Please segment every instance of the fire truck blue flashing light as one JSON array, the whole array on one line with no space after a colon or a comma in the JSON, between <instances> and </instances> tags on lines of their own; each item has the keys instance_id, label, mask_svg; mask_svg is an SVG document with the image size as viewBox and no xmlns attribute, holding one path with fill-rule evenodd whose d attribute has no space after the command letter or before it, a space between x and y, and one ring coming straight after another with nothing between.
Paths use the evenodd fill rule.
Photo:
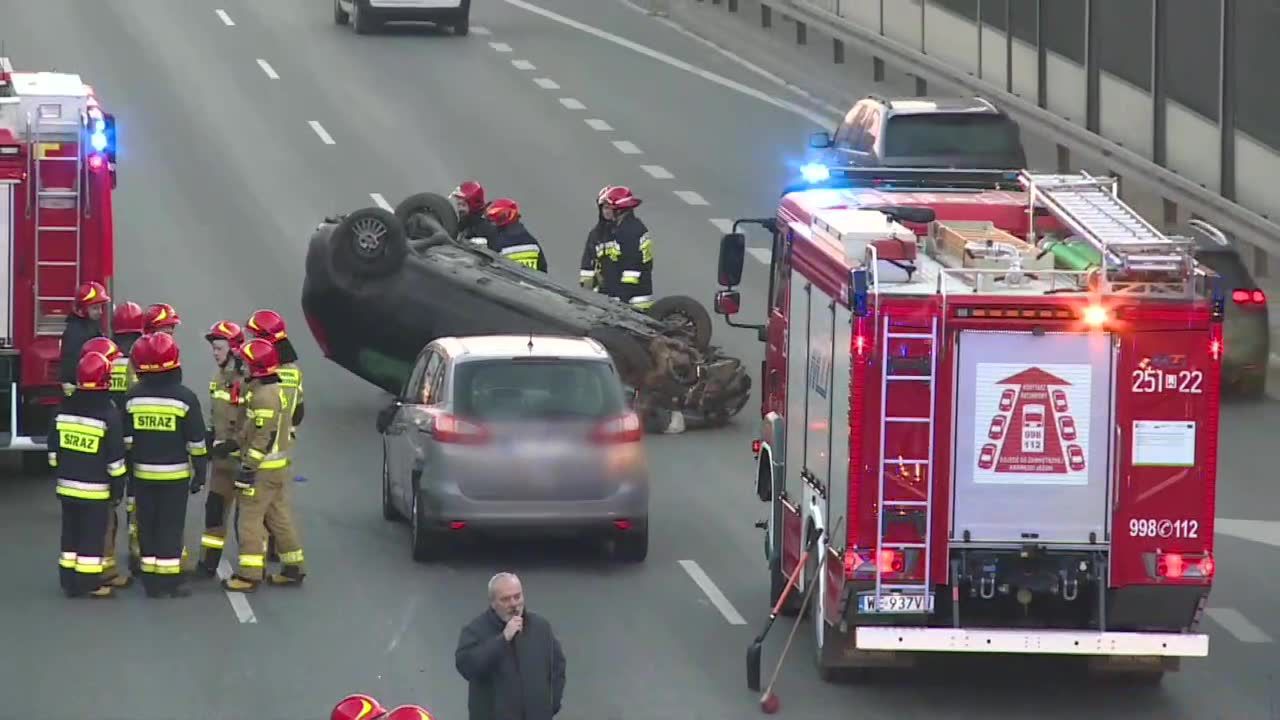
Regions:
<instances>
[{"instance_id":1,"label":"fire truck blue flashing light","mask_svg":"<svg viewBox=\"0 0 1280 720\"><path fill-rule=\"evenodd\" d=\"M96 130L91 134L90 141L91 146L95 152L103 152L107 147L108 143L106 135L102 131Z\"/></svg>"},{"instance_id":2,"label":"fire truck blue flashing light","mask_svg":"<svg viewBox=\"0 0 1280 720\"><path fill-rule=\"evenodd\" d=\"M801 175L805 182L812 184L820 183L830 178L830 174L829 170L826 166L819 163L809 163L804 165L800 169Z\"/></svg>"}]
</instances>

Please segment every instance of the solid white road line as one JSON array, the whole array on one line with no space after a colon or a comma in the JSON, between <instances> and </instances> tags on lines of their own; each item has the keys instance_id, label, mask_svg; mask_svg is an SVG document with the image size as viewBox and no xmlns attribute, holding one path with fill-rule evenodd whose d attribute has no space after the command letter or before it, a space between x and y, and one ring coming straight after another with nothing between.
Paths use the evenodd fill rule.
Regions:
<instances>
[{"instance_id":1,"label":"solid white road line","mask_svg":"<svg viewBox=\"0 0 1280 720\"><path fill-rule=\"evenodd\" d=\"M604 120L596 118L588 118L583 121L594 130L604 132L613 130L613 128Z\"/></svg>"},{"instance_id":2,"label":"solid white road line","mask_svg":"<svg viewBox=\"0 0 1280 720\"><path fill-rule=\"evenodd\" d=\"M613 141L612 143L618 151L624 154L632 155L641 154L643 153L635 144L629 141Z\"/></svg>"},{"instance_id":3,"label":"solid white road line","mask_svg":"<svg viewBox=\"0 0 1280 720\"><path fill-rule=\"evenodd\" d=\"M488 28L483 26L472 26L470 29L470 33L475 35L484 36L488 36L492 35L492 31Z\"/></svg>"},{"instance_id":4,"label":"solid white road line","mask_svg":"<svg viewBox=\"0 0 1280 720\"><path fill-rule=\"evenodd\" d=\"M511 46L505 43L497 42L490 42L489 44L492 49L498 52L503 53L508 53L512 52Z\"/></svg>"},{"instance_id":5,"label":"solid white road line","mask_svg":"<svg viewBox=\"0 0 1280 720\"><path fill-rule=\"evenodd\" d=\"M681 190L683 191L673 191L677 196L689 205L705 206L710 204L701 195L694 191Z\"/></svg>"},{"instance_id":6,"label":"solid white road line","mask_svg":"<svg viewBox=\"0 0 1280 720\"><path fill-rule=\"evenodd\" d=\"M244 624L248 623L257 624L257 619L244 593L224 591L240 623ZM232 574L229 562L224 555L219 564L217 574L220 579L227 580Z\"/></svg>"},{"instance_id":7,"label":"solid white road line","mask_svg":"<svg viewBox=\"0 0 1280 720\"><path fill-rule=\"evenodd\" d=\"M1236 609L1210 607L1204 611L1214 622L1221 626L1240 641L1245 643L1256 644L1272 642L1272 638L1255 625Z\"/></svg>"},{"instance_id":8,"label":"solid white road line","mask_svg":"<svg viewBox=\"0 0 1280 720\"><path fill-rule=\"evenodd\" d=\"M702 69L671 56L635 42L592 26L588 25L522 0L503 0L508 4L631 50L722 86L805 118L818 125L821 130L835 126L832 119L789 101L773 96L712 72Z\"/></svg>"},{"instance_id":9,"label":"solid white road line","mask_svg":"<svg viewBox=\"0 0 1280 720\"><path fill-rule=\"evenodd\" d=\"M389 212L394 212L394 208L385 198L381 193L370 193L370 196L377 206Z\"/></svg>"},{"instance_id":10,"label":"solid white road line","mask_svg":"<svg viewBox=\"0 0 1280 720\"><path fill-rule=\"evenodd\" d=\"M587 108L583 103L576 99L572 98L560 98L559 101L565 108L573 110L583 110Z\"/></svg>"},{"instance_id":11,"label":"solid white road line","mask_svg":"<svg viewBox=\"0 0 1280 720\"><path fill-rule=\"evenodd\" d=\"M260 58L256 60L260 67L267 76L271 79L279 79L279 76L271 65L265 60Z\"/></svg>"},{"instance_id":12,"label":"solid white road line","mask_svg":"<svg viewBox=\"0 0 1280 720\"><path fill-rule=\"evenodd\" d=\"M552 79L546 78L536 78L534 81L540 88L550 90L560 89L560 85Z\"/></svg>"},{"instance_id":13,"label":"solid white road line","mask_svg":"<svg viewBox=\"0 0 1280 720\"><path fill-rule=\"evenodd\" d=\"M641 168L652 177L656 179L673 179L674 175L660 165L641 165Z\"/></svg>"},{"instance_id":14,"label":"solid white road line","mask_svg":"<svg viewBox=\"0 0 1280 720\"><path fill-rule=\"evenodd\" d=\"M535 65L528 60L524 59L517 59L510 62L516 69L523 70L531 70L536 69Z\"/></svg>"},{"instance_id":15,"label":"solid white road line","mask_svg":"<svg viewBox=\"0 0 1280 720\"><path fill-rule=\"evenodd\" d=\"M752 248L746 248L746 252L752 257L763 264L768 265L771 263L772 255L771 249L765 248Z\"/></svg>"},{"instance_id":16,"label":"solid white road line","mask_svg":"<svg viewBox=\"0 0 1280 720\"><path fill-rule=\"evenodd\" d=\"M307 122L313 130L325 144L332 145L336 144L334 140L318 121L312 120Z\"/></svg>"},{"instance_id":17,"label":"solid white road line","mask_svg":"<svg viewBox=\"0 0 1280 720\"><path fill-rule=\"evenodd\" d=\"M711 602L731 625L745 625L746 621L733 606L711 579L694 560L680 560L679 564L700 588Z\"/></svg>"},{"instance_id":18,"label":"solid white road line","mask_svg":"<svg viewBox=\"0 0 1280 720\"><path fill-rule=\"evenodd\" d=\"M1248 520L1243 519L1215 518L1215 533L1252 541L1280 548L1280 522L1276 521Z\"/></svg>"},{"instance_id":19,"label":"solid white road line","mask_svg":"<svg viewBox=\"0 0 1280 720\"><path fill-rule=\"evenodd\" d=\"M732 232L733 224L733 220L724 218L713 218L708 221L715 226L721 233L726 234Z\"/></svg>"},{"instance_id":20,"label":"solid white road line","mask_svg":"<svg viewBox=\"0 0 1280 720\"><path fill-rule=\"evenodd\" d=\"M216 9L215 12L216 14L222 21L226 26L234 26L235 22L233 21L225 10L221 9Z\"/></svg>"}]
</instances>

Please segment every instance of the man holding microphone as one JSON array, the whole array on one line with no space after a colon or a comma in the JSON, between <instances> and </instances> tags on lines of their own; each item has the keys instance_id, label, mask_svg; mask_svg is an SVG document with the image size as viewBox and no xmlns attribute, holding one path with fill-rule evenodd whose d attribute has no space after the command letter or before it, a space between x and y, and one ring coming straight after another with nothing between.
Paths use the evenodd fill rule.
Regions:
<instances>
[{"instance_id":1,"label":"man holding microphone","mask_svg":"<svg viewBox=\"0 0 1280 720\"><path fill-rule=\"evenodd\" d=\"M550 624L545 618L527 611L521 583L514 574L502 572L492 577L488 584L489 608L466 625L461 631L455 657L457 670L469 684L468 703L470 720L551 720L561 709L566 677L566 659Z\"/></svg>"}]
</instances>

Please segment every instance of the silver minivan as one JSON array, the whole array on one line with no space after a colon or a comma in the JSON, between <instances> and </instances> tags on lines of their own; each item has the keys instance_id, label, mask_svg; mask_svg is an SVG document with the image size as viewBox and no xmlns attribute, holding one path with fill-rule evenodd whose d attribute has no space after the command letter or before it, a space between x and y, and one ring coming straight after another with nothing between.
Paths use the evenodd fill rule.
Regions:
<instances>
[{"instance_id":1,"label":"silver minivan","mask_svg":"<svg viewBox=\"0 0 1280 720\"><path fill-rule=\"evenodd\" d=\"M378 415L378 428L383 440L382 512L388 520L407 518L413 527L412 553L419 562L441 558L452 538L466 535L543 534L576 534L610 541L618 558L632 563L645 560L648 547L649 474L640 419L631 409L618 373L605 347L591 338L539 335L492 335L441 338L424 347L400 395Z\"/></svg>"}]
</instances>

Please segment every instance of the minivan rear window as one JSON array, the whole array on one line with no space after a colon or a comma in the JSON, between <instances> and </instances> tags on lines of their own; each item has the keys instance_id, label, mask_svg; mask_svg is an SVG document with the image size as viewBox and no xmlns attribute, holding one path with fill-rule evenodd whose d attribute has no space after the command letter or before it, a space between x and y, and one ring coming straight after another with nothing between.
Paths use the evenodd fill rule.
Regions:
<instances>
[{"instance_id":1,"label":"minivan rear window","mask_svg":"<svg viewBox=\"0 0 1280 720\"><path fill-rule=\"evenodd\" d=\"M626 411L625 397L618 377L607 362L589 360L519 359L515 360L480 360L461 363L454 370L453 396L456 413L462 417L492 421L545 419L549 420L600 419L618 415Z\"/></svg>"},{"instance_id":2,"label":"minivan rear window","mask_svg":"<svg viewBox=\"0 0 1280 720\"><path fill-rule=\"evenodd\" d=\"M924 156L971 156L982 159L993 157L1014 157L1022 152L1017 126L1004 117L986 114L966 114L927 113L891 116L885 131L885 155L897 157Z\"/></svg>"}]
</instances>

